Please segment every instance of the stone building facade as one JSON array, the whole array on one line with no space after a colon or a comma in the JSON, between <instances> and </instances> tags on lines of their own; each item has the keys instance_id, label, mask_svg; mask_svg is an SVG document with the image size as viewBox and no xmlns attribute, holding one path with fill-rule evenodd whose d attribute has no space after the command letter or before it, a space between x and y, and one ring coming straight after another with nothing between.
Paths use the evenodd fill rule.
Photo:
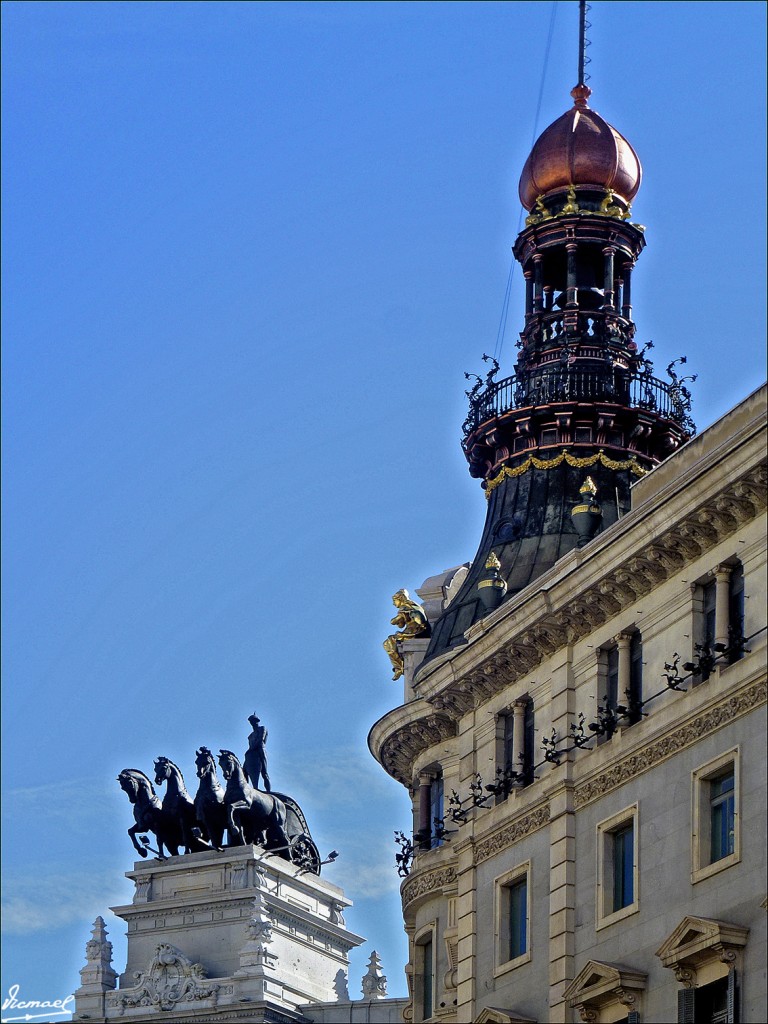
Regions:
<instances>
[{"instance_id":1,"label":"stone building facade","mask_svg":"<svg viewBox=\"0 0 768 1024\"><path fill-rule=\"evenodd\" d=\"M640 162L628 141L588 106L590 91L582 79L573 91L574 106L541 135L522 172L519 195L530 216L513 249L526 281L525 319L512 376L497 380L498 363L472 387L463 445L471 474L481 480L488 500L486 523L474 561L426 581L412 620L429 619L420 636L413 624L392 664L405 680L403 702L372 726L368 746L380 763L413 797L413 833L401 840L402 906L409 943L407 1021L516 1024L532 1021L758 1022L766 1020L766 959L766 388L758 390L697 437L690 415L690 395L672 362L660 381L637 338L630 290L633 271L645 245L645 228L629 219L641 178Z\"/></svg>"}]
</instances>

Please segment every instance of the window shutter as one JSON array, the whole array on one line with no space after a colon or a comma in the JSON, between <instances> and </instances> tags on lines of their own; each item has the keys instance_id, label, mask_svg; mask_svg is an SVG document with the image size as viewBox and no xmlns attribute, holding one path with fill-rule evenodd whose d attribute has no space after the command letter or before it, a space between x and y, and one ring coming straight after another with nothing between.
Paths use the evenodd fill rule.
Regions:
<instances>
[{"instance_id":1,"label":"window shutter","mask_svg":"<svg viewBox=\"0 0 768 1024\"><path fill-rule=\"evenodd\" d=\"M678 992L678 1024L695 1024L695 989L680 989Z\"/></svg>"},{"instance_id":2,"label":"window shutter","mask_svg":"<svg viewBox=\"0 0 768 1024\"><path fill-rule=\"evenodd\" d=\"M727 981L727 1024L737 1024L737 1007L736 1003L737 991L737 985L736 970L733 966L729 971Z\"/></svg>"},{"instance_id":3,"label":"window shutter","mask_svg":"<svg viewBox=\"0 0 768 1024\"><path fill-rule=\"evenodd\" d=\"M640 1019L639 1012L634 1010L630 1010L627 1014L626 1020L627 1024L640 1024Z\"/></svg>"}]
</instances>

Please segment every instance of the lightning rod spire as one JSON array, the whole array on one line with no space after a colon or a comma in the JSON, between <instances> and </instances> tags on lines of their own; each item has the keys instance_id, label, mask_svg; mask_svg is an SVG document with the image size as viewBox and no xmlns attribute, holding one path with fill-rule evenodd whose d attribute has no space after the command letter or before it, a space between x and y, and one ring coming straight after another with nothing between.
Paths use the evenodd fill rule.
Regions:
<instances>
[{"instance_id":1,"label":"lightning rod spire","mask_svg":"<svg viewBox=\"0 0 768 1024\"><path fill-rule=\"evenodd\" d=\"M589 40L586 35L587 29L591 27L590 23L587 20L587 12L590 8L585 0L579 0L579 49L578 72L578 85L584 85L590 78L589 74L585 72L586 65L592 62L586 53L586 49L591 45Z\"/></svg>"}]
</instances>

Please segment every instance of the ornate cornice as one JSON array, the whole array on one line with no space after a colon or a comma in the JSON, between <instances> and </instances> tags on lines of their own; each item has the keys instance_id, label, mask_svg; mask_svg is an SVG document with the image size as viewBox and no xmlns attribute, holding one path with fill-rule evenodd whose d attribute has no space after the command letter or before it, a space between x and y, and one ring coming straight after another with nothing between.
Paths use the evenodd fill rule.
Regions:
<instances>
[{"instance_id":1,"label":"ornate cornice","mask_svg":"<svg viewBox=\"0 0 768 1024\"><path fill-rule=\"evenodd\" d=\"M455 867L448 865L408 879L404 884L401 890L401 896L403 911L416 900L434 891L456 883L457 879Z\"/></svg>"},{"instance_id":2,"label":"ornate cornice","mask_svg":"<svg viewBox=\"0 0 768 1024\"><path fill-rule=\"evenodd\" d=\"M446 713L447 709L436 708L434 712L405 725L389 736L381 748L381 762L388 773L406 786L410 788L413 762L422 751L457 734L459 716Z\"/></svg>"},{"instance_id":3,"label":"ornate cornice","mask_svg":"<svg viewBox=\"0 0 768 1024\"><path fill-rule=\"evenodd\" d=\"M685 724L654 741L602 772L600 776L576 787L574 800L576 808L586 805L648 770L675 753L764 704L768 696L765 679L745 688L740 692L726 698Z\"/></svg>"},{"instance_id":4,"label":"ornate cornice","mask_svg":"<svg viewBox=\"0 0 768 1024\"><path fill-rule=\"evenodd\" d=\"M477 865L492 857L511 846L515 843L548 824L550 819L550 811L549 804L543 804L505 825L490 835L477 842L474 852L474 864Z\"/></svg>"},{"instance_id":5,"label":"ornate cornice","mask_svg":"<svg viewBox=\"0 0 768 1024\"><path fill-rule=\"evenodd\" d=\"M682 518L671 528L615 566L579 593L568 592L568 602L503 642L495 652L465 675L443 688L435 696L424 695L427 702L439 707L451 716L463 714L524 676L557 650L582 638L675 574L764 510L768 501L766 490L768 471L764 464L754 467L738 481L729 483L716 495Z\"/></svg>"},{"instance_id":6,"label":"ornate cornice","mask_svg":"<svg viewBox=\"0 0 768 1024\"><path fill-rule=\"evenodd\" d=\"M397 710L400 719L375 752L386 771L408 788L411 784L414 762L424 750L457 734L459 719L528 674L558 650L580 640L676 574L765 510L767 504L768 467L762 462L747 469L737 480L726 480L722 473L716 478L721 489L679 516L670 528L651 537L648 532L638 534L644 539L639 545L622 544L621 536L611 539L616 559L612 566L577 589L581 581L588 578L589 561L582 563L578 574L569 574L566 587L554 586L547 593L539 616L500 638L496 648L475 665L463 671L461 667L471 656L472 646L457 650L450 662L456 676L430 695L426 680L415 682L421 691L420 707L410 709L411 719L403 723L402 716L409 713L408 704ZM601 548L595 548L595 559L600 560ZM424 712L427 704L434 710L432 714ZM640 523L626 524L630 531Z\"/></svg>"}]
</instances>

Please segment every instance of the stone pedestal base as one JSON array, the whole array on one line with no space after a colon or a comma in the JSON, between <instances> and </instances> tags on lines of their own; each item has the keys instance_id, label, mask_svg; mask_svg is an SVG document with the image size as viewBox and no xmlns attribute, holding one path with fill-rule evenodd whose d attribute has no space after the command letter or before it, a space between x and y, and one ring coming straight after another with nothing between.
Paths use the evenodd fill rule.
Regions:
<instances>
[{"instance_id":1,"label":"stone pedestal base","mask_svg":"<svg viewBox=\"0 0 768 1024\"><path fill-rule=\"evenodd\" d=\"M161 1016L164 1021L304 1021L301 1004L336 1001L347 981L349 951L364 940L346 929L342 911L350 904L341 889L255 846L241 846L221 852L212 851L169 858L165 861L137 862L128 876L137 884L133 904L111 908L128 926L128 960L117 989L113 977L105 975L102 985L91 982L77 991L74 1020L107 1021L151 1021Z\"/></svg>"}]
</instances>

